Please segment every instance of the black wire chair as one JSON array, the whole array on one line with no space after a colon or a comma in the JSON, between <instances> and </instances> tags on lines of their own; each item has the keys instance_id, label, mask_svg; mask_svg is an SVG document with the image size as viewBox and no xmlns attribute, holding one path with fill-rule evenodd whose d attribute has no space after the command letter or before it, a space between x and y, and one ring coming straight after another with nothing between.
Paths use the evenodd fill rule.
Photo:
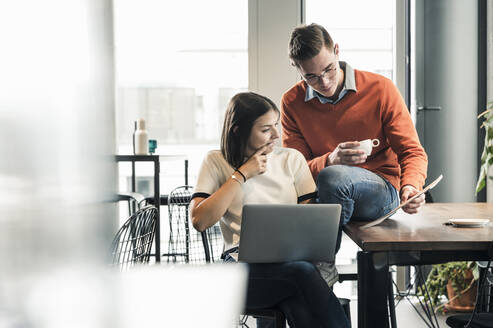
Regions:
<instances>
[{"instance_id":1,"label":"black wire chair","mask_svg":"<svg viewBox=\"0 0 493 328\"><path fill-rule=\"evenodd\" d=\"M128 208L128 215L130 216L136 212L137 210L141 208L144 201L145 201L145 197L141 194L136 192L121 192L117 194L117 200L119 201L123 201L127 202Z\"/></svg>"},{"instance_id":2,"label":"black wire chair","mask_svg":"<svg viewBox=\"0 0 493 328\"><path fill-rule=\"evenodd\" d=\"M168 197L169 233L168 252L162 255L168 257L168 262L179 263L192 263L196 264L217 261L222 253L223 245L219 224L208 229L206 233L208 237L212 242L212 248L204 247L204 241L200 233L193 228L189 212L189 207L193 190L192 186L186 185L178 187L171 191Z\"/></svg>"},{"instance_id":3,"label":"black wire chair","mask_svg":"<svg viewBox=\"0 0 493 328\"><path fill-rule=\"evenodd\" d=\"M477 262L480 269L480 275L479 284L475 307L472 314L461 314L449 316L446 321L446 323L449 327L456 328L462 327L471 328L489 328L493 327L493 275L491 266L493 258L493 241L490 245L488 252L490 261L485 261Z\"/></svg>"},{"instance_id":4,"label":"black wire chair","mask_svg":"<svg viewBox=\"0 0 493 328\"><path fill-rule=\"evenodd\" d=\"M116 234L111 245L111 257L110 261L114 266L119 266L121 270L125 270L139 263L149 263L156 230L157 210L154 206L146 206L135 213L126 221Z\"/></svg>"}]
</instances>

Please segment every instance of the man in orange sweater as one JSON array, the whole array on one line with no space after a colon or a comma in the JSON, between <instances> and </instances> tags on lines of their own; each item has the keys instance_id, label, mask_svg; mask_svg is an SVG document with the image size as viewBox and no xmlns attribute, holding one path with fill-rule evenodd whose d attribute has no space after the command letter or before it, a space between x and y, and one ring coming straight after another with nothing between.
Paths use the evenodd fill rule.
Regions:
<instances>
[{"instance_id":1,"label":"man in orange sweater","mask_svg":"<svg viewBox=\"0 0 493 328\"><path fill-rule=\"evenodd\" d=\"M337 247L339 249L342 226L352 219L371 221L385 214L402 202L415 194L423 187L427 169L427 156L419 140L408 110L394 83L381 75L353 69L350 65L339 60L339 48L321 25L298 26L292 33L289 45L289 55L293 65L297 68L303 79L284 94L281 103L282 142L284 146L297 149L305 156L318 187L320 203L338 203L342 205L341 221ZM379 145L372 149L370 156L359 148L359 142L366 139L379 139ZM416 213L425 200L422 195L403 208L406 213Z\"/></svg>"}]
</instances>

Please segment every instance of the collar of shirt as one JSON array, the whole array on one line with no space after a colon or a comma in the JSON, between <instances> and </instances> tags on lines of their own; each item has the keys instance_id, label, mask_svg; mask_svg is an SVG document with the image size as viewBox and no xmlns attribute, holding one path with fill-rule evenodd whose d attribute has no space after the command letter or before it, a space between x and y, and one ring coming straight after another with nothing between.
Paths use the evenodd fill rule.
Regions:
<instances>
[{"instance_id":1,"label":"collar of shirt","mask_svg":"<svg viewBox=\"0 0 493 328\"><path fill-rule=\"evenodd\" d=\"M349 90L357 92L356 86L354 70L350 65L343 61L339 61L340 66L344 73L344 83L343 88L339 94L338 98L334 100L324 96L314 90L311 86L307 84L305 99L306 103L316 97L322 104L330 103L328 104L336 104L346 95Z\"/></svg>"}]
</instances>

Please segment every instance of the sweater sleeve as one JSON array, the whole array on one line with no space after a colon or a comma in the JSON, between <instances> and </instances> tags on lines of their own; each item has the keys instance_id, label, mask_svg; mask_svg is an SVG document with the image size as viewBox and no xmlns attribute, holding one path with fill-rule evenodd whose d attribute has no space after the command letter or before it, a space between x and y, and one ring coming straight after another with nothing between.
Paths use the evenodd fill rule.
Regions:
<instances>
[{"instance_id":1,"label":"sweater sleeve","mask_svg":"<svg viewBox=\"0 0 493 328\"><path fill-rule=\"evenodd\" d=\"M387 80L383 89L383 94L381 108L382 121L385 134L386 135L392 149L397 155L401 171L400 183L401 187L405 185L411 185L421 191L427 175L427 156L424 149L420 143L417 133L406 105L398 90L390 80Z\"/></svg>"},{"instance_id":2,"label":"sweater sleeve","mask_svg":"<svg viewBox=\"0 0 493 328\"><path fill-rule=\"evenodd\" d=\"M209 151L203 161L200 168L197 180L194 191L194 195L202 197L210 196L219 189L221 185L219 181L219 171L215 163L215 158L217 156L215 151Z\"/></svg>"},{"instance_id":3,"label":"sweater sleeve","mask_svg":"<svg viewBox=\"0 0 493 328\"><path fill-rule=\"evenodd\" d=\"M313 178L310 172L309 168L305 159L300 152L294 149L290 149L289 163L291 167L291 171L294 181L294 185L297 192L299 202L307 199L316 198L316 186Z\"/></svg>"},{"instance_id":4,"label":"sweater sleeve","mask_svg":"<svg viewBox=\"0 0 493 328\"><path fill-rule=\"evenodd\" d=\"M281 101L281 114L282 136L282 144L284 147L293 148L299 151L305 158L314 179L316 179L321 170L326 167L327 159L330 153L329 152L315 158L310 148L299 129L295 119L294 120L293 113L294 109L285 103L284 98Z\"/></svg>"}]
</instances>

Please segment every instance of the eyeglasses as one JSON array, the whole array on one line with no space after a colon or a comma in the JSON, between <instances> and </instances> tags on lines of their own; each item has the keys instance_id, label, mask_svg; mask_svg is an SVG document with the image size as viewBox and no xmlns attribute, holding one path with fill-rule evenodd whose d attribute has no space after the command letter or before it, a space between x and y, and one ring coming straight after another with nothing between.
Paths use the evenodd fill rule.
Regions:
<instances>
[{"instance_id":1,"label":"eyeglasses","mask_svg":"<svg viewBox=\"0 0 493 328\"><path fill-rule=\"evenodd\" d=\"M310 84L314 84L322 82L322 80L326 77L329 79L333 79L336 75L337 71L337 67L334 63L334 65L330 65L319 75L311 74L308 76L304 76L302 75L306 82Z\"/></svg>"}]
</instances>

